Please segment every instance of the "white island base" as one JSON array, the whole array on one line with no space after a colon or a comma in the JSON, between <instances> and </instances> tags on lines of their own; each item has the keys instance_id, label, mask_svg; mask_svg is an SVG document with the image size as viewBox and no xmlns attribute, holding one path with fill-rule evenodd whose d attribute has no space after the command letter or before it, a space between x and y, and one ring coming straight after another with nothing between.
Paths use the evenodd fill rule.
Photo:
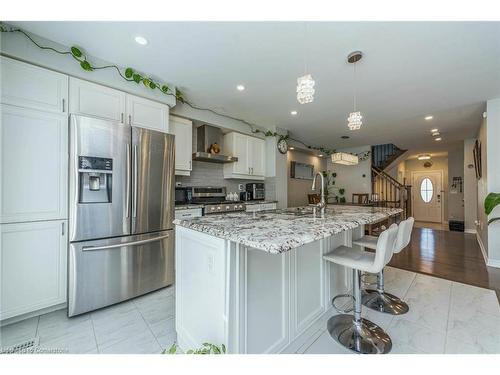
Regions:
<instances>
[{"instance_id":1,"label":"white island base","mask_svg":"<svg viewBox=\"0 0 500 375\"><path fill-rule=\"evenodd\" d=\"M312 329L318 329L320 324L327 324L322 318L331 308L331 298L340 293L346 293L351 284L351 271L344 267L325 262L321 256L341 245L350 246L353 238L359 238L364 231L364 225L351 230L346 230L334 235L279 254L272 254L180 226L176 226L176 327L178 344L183 351L200 347L203 342L226 345L228 353L293 353L302 346Z\"/></svg>"}]
</instances>

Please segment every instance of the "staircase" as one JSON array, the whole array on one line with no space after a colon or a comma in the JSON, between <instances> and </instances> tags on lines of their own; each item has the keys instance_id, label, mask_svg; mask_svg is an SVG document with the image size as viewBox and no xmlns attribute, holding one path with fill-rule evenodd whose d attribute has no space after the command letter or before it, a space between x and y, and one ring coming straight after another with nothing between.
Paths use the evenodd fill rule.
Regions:
<instances>
[{"instance_id":1,"label":"staircase","mask_svg":"<svg viewBox=\"0 0 500 375\"><path fill-rule=\"evenodd\" d=\"M371 169L372 171L372 199L377 202L377 206L384 207L403 208L403 217L406 219L412 215L411 198L411 185L402 184L378 167L372 165Z\"/></svg>"},{"instance_id":2,"label":"staircase","mask_svg":"<svg viewBox=\"0 0 500 375\"><path fill-rule=\"evenodd\" d=\"M395 144L389 143L391 144L386 144L376 145L371 147L372 165L383 171L393 162L408 150L399 149Z\"/></svg>"}]
</instances>

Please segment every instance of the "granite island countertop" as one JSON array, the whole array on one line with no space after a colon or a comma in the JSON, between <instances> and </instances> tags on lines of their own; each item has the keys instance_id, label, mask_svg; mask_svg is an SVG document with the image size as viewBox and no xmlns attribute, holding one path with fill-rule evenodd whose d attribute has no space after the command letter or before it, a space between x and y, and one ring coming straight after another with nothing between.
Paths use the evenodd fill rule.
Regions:
<instances>
[{"instance_id":1,"label":"granite island countertop","mask_svg":"<svg viewBox=\"0 0 500 375\"><path fill-rule=\"evenodd\" d=\"M374 223L403 212L400 208L365 207L359 206L328 206L324 217L320 217L319 213L315 215L311 207L302 207L256 212L239 212L209 215L197 218L187 219L175 219L174 224L220 238L228 240L273 254L278 254L317 240L323 239L347 230L356 228L360 225Z\"/></svg>"}]
</instances>

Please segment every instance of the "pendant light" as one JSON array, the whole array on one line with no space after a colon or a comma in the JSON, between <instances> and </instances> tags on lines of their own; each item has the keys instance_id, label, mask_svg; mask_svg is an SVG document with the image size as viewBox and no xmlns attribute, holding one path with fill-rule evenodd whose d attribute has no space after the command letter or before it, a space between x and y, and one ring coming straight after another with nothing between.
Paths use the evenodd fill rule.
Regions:
<instances>
[{"instance_id":1,"label":"pendant light","mask_svg":"<svg viewBox=\"0 0 500 375\"><path fill-rule=\"evenodd\" d=\"M356 96L357 92L356 81L356 64L362 57L362 51L356 51L349 54L347 58L348 63L353 64L354 76L354 94L353 103L354 111L349 114L348 119L348 126L350 130L360 130L362 123L362 117L361 112L356 110Z\"/></svg>"},{"instance_id":2,"label":"pendant light","mask_svg":"<svg viewBox=\"0 0 500 375\"><path fill-rule=\"evenodd\" d=\"M314 98L315 89L314 88L315 82L312 77L311 74L307 74L307 51L304 51L304 71L305 75L298 78L297 81L297 86L296 90L297 94L297 99L300 104L305 104L313 102ZM307 25L308 24L304 23L304 43L307 47Z\"/></svg>"}]
</instances>

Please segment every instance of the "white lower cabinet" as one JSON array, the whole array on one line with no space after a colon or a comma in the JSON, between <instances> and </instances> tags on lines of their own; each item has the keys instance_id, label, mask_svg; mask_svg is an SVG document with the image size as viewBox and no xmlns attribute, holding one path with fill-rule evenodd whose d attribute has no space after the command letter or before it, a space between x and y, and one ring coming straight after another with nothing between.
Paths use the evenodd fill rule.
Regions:
<instances>
[{"instance_id":1,"label":"white lower cabinet","mask_svg":"<svg viewBox=\"0 0 500 375\"><path fill-rule=\"evenodd\" d=\"M67 246L67 220L56 220L52 221L9 224L0 224L1 234L0 263L0 320L6 319L46 308L66 302Z\"/></svg>"},{"instance_id":2,"label":"white lower cabinet","mask_svg":"<svg viewBox=\"0 0 500 375\"><path fill-rule=\"evenodd\" d=\"M286 352L302 346L310 333L324 327L326 323L321 320L331 308L330 302L333 296L347 291L350 281L348 268L336 265L332 266L322 258L324 254L341 245L347 245L351 232L341 232L331 237L313 242L280 254L273 254L241 245L197 231L176 226L176 328L178 342L182 349L197 348L204 342L224 343L230 353L275 353ZM205 306L204 317L211 324L200 324L198 306Z\"/></svg>"}]
</instances>

